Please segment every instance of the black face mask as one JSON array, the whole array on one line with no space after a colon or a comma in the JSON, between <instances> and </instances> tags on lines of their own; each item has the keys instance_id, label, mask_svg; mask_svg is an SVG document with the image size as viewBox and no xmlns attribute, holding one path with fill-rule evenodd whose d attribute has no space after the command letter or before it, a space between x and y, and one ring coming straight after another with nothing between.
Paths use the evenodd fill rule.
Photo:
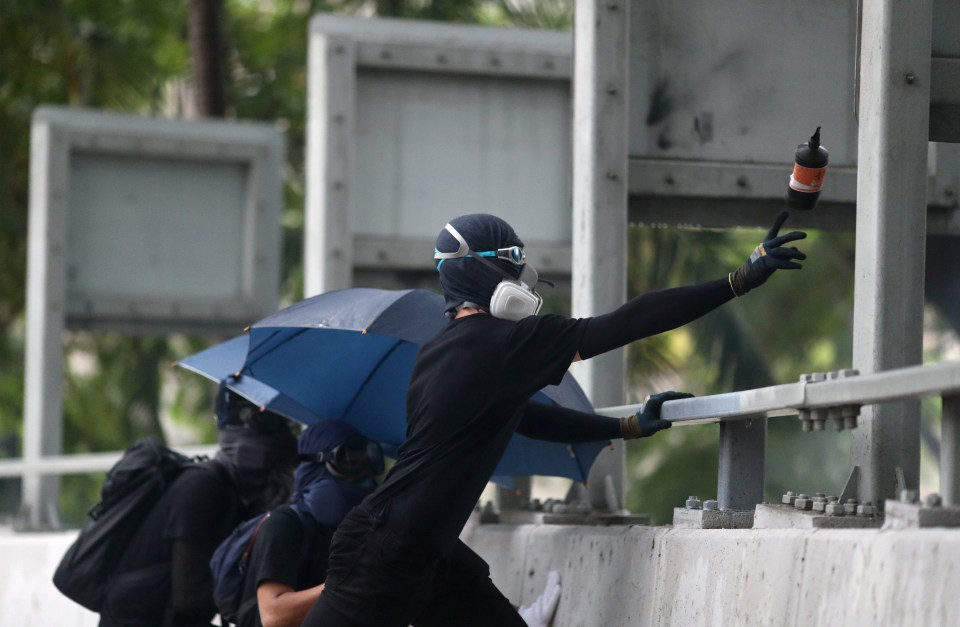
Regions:
<instances>
[{"instance_id":1,"label":"black face mask","mask_svg":"<svg viewBox=\"0 0 960 627\"><path fill-rule=\"evenodd\" d=\"M268 434L247 426L227 425L220 432L220 450L216 456L217 460L230 468L242 498L254 512L284 503L289 499L292 488L292 477L296 462L296 437L290 429L281 429Z\"/></svg>"}]
</instances>

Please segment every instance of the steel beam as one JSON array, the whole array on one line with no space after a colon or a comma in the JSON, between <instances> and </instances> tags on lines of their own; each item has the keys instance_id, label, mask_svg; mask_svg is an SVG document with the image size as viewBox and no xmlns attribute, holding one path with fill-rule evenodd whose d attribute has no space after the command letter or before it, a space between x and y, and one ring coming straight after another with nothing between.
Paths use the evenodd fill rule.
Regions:
<instances>
[{"instance_id":1,"label":"steel beam","mask_svg":"<svg viewBox=\"0 0 960 627\"><path fill-rule=\"evenodd\" d=\"M931 67L932 0L905 3L894 0L863 1L860 35L858 165L853 365L863 374L922 363L922 336L927 168ZM861 416L861 428L854 433L851 462L861 468L860 502L878 503L896 496L895 468L902 467L908 488L919 486L919 401L911 400L867 408Z\"/></svg>"},{"instance_id":2,"label":"steel beam","mask_svg":"<svg viewBox=\"0 0 960 627\"><path fill-rule=\"evenodd\" d=\"M949 506L960 505L960 460L960 404L960 395L954 394L942 397L941 437L940 462L940 492L943 500L943 504Z\"/></svg>"},{"instance_id":3,"label":"steel beam","mask_svg":"<svg viewBox=\"0 0 960 627\"><path fill-rule=\"evenodd\" d=\"M608 312L621 305L626 299L627 154L628 133L626 104L628 67L629 0L588 0L575 5L575 32L573 108L573 241L572 312L575 317L587 317ZM576 365L575 374L594 405L622 403L624 386L624 353L621 348ZM622 499L624 478L623 447L616 447L614 457L602 452L589 477L591 504L598 509L605 507L605 476L611 476Z\"/></svg>"},{"instance_id":4,"label":"steel beam","mask_svg":"<svg viewBox=\"0 0 960 627\"><path fill-rule=\"evenodd\" d=\"M750 420L724 423L720 424L718 482L718 499L720 510L753 510L756 505L763 502L763 493L765 473L765 453L767 429L767 418L757 417Z\"/></svg>"}]
</instances>

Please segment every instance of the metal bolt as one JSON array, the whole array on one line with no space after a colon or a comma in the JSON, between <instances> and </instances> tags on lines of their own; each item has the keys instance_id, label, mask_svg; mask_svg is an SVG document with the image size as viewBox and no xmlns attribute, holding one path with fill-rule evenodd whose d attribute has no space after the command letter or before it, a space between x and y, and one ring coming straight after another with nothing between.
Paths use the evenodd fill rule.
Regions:
<instances>
[{"instance_id":1,"label":"metal bolt","mask_svg":"<svg viewBox=\"0 0 960 627\"><path fill-rule=\"evenodd\" d=\"M685 503L685 509L696 509L698 510L702 508L701 502L697 496L692 495L688 497Z\"/></svg>"},{"instance_id":2,"label":"metal bolt","mask_svg":"<svg viewBox=\"0 0 960 627\"><path fill-rule=\"evenodd\" d=\"M806 409L800 409L798 413L799 420L801 421L802 431L804 432L808 432L813 430L813 426L811 418L811 411Z\"/></svg>"},{"instance_id":3,"label":"metal bolt","mask_svg":"<svg viewBox=\"0 0 960 627\"><path fill-rule=\"evenodd\" d=\"M901 491L899 499L902 503L914 504L918 502L919 494L917 490L907 489Z\"/></svg>"},{"instance_id":4,"label":"metal bolt","mask_svg":"<svg viewBox=\"0 0 960 627\"><path fill-rule=\"evenodd\" d=\"M916 80L916 76L911 72L910 72L905 75L905 80L907 84L913 84Z\"/></svg>"},{"instance_id":5,"label":"metal bolt","mask_svg":"<svg viewBox=\"0 0 960 627\"><path fill-rule=\"evenodd\" d=\"M530 506L533 511L543 511L544 508L542 503L539 498L535 498L530 502Z\"/></svg>"},{"instance_id":6,"label":"metal bolt","mask_svg":"<svg viewBox=\"0 0 960 627\"><path fill-rule=\"evenodd\" d=\"M812 509L813 501L806 495L800 493L794 503L794 506L796 509L808 511Z\"/></svg>"},{"instance_id":7,"label":"metal bolt","mask_svg":"<svg viewBox=\"0 0 960 627\"><path fill-rule=\"evenodd\" d=\"M876 508L871 504L868 503L857 506L856 512L858 516L871 517L876 514Z\"/></svg>"},{"instance_id":8,"label":"metal bolt","mask_svg":"<svg viewBox=\"0 0 960 627\"><path fill-rule=\"evenodd\" d=\"M832 407L827 409L828 419L833 421L835 428L838 432L844 430L845 426L844 422L844 418L839 407Z\"/></svg>"},{"instance_id":9,"label":"metal bolt","mask_svg":"<svg viewBox=\"0 0 960 627\"><path fill-rule=\"evenodd\" d=\"M814 500L812 507L812 511L816 513L824 513L827 503L825 500Z\"/></svg>"},{"instance_id":10,"label":"metal bolt","mask_svg":"<svg viewBox=\"0 0 960 627\"><path fill-rule=\"evenodd\" d=\"M792 506L797 497L793 491L787 491L782 497L781 504L786 504Z\"/></svg>"},{"instance_id":11,"label":"metal bolt","mask_svg":"<svg viewBox=\"0 0 960 627\"><path fill-rule=\"evenodd\" d=\"M924 498L924 505L927 507L940 507L942 504L942 500L940 495L936 493L929 493Z\"/></svg>"},{"instance_id":12,"label":"metal bolt","mask_svg":"<svg viewBox=\"0 0 960 627\"><path fill-rule=\"evenodd\" d=\"M826 493L818 492L816 493L815 494L815 498L820 498L825 500L826 498Z\"/></svg>"},{"instance_id":13,"label":"metal bolt","mask_svg":"<svg viewBox=\"0 0 960 627\"><path fill-rule=\"evenodd\" d=\"M857 499L852 498L848 498L846 502L843 506L845 514L852 515L856 513L858 505Z\"/></svg>"},{"instance_id":14,"label":"metal bolt","mask_svg":"<svg viewBox=\"0 0 960 627\"><path fill-rule=\"evenodd\" d=\"M839 502L839 498L837 496L827 495L826 499L828 503L834 503Z\"/></svg>"},{"instance_id":15,"label":"metal bolt","mask_svg":"<svg viewBox=\"0 0 960 627\"><path fill-rule=\"evenodd\" d=\"M565 514L569 512L570 506L564 503L558 503L554 505L553 512L559 514Z\"/></svg>"},{"instance_id":16,"label":"metal bolt","mask_svg":"<svg viewBox=\"0 0 960 627\"><path fill-rule=\"evenodd\" d=\"M860 407L855 405L847 406L839 408L844 419L844 424L847 429L855 429L858 425L858 418L860 411Z\"/></svg>"},{"instance_id":17,"label":"metal bolt","mask_svg":"<svg viewBox=\"0 0 960 627\"><path fill-rule=\"evenodd\" d=\"M589 514L591 510L590 504L585 502L580 502L582 503L577 503L574 507L576 513L581 514Z\"/></svg>"},{"instance_id":18,"label":"metal bolt","mask_svg":"<svg viewBox=\"0 0 960 627\"><path fill-rule=\"evenodd\" d=\"M824 512L825 514L831 516L841 516L845 514L844 506L837 502L829 502L825 505Z\"/></svg>"},{"instance_id":19,"label":"metal bolt","mask_svg":"<svg viewBox=\"0 0 960 627\"><path fill-rule=\"evenodd\" d=\"M719 508L717 500L710 499L703 502L703 510L708 511L717 511Z\"/></svg>"}]
</instances>

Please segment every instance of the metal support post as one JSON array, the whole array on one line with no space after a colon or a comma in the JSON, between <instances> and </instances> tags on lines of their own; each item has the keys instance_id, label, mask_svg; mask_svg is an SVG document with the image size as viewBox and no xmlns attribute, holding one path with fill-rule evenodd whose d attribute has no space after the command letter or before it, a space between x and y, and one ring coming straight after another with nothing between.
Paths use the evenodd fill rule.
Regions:
<instances>
[{"instance_id":1,"label":"metal support post","mask_svg":"<svg viewBox=\"0 0 960 627\"><path fill-rule=\"evenodd\" d=\"M942 397L941 439L940 460L940 493L943 500L943 505L950 506L960 505L960 459L960 414L960 396L956 395Z\"/></svg>"},{"instance_id":2,"label":"metal support post","mask_svg":"<svg viewBox=\"0 0 960 627\"><path fill-rule=\"evenodd\" d=\"M625 0L589 0L575 4L575 37L573 113L573 234L572 309L574 317L587 317L608 312L623 303L626 297L627 153L627 97L629 14L629 2ZM615 405L623 402L624 374L624 352L617 350L575 365L575 373L594 405ZM591 507L602 511L606 507L605 476L612 476L619 501L623 503L624 447L618 443L612 451L606 450L597 458L589 477Z\"/></svg>"},{"instance_id":3,"label":"metal support post","mask_svg":"<svg viewBox=\"0 0 960 627\"><path fill-rule=\"evenodd\" d=\"M42 457L62 452L63 334L65 320L67 245L65 219L56 213L66 193L66 165L62 146L63 138L44 122L34 122L31 134L31 175L27 283L23 458L26 464L36 463ZM21 509L27 526L34 529L58 524L59 477L42 475L36 470L23 473ZM49 172L50 186L40 184L46 179L45 172Z\"/></svg>"},{"instance_id":4,"label":"metal support post","mask_svg":"<svg viewBox=\"0 0 960 627\"><path fill-rule=\"evenodd\" d=\"M763 501L767 423L767 417L758 417L751 420L721 423L719 441L718 496L720 510L753 510L755 506Z\"/></svg>"},{"instance_id":5,"label":"metal support post","mask_svg":"<svg viewBox=\"0 0 960 627\"><path fill-rule=\"evenodd\" d=\"M922 363L922 335L928 135L931 64L932 0L905 3L894 0L862 2L859 90L859 121L853 366L865 374ZM877 504L896 497L896 467L902 468L907 486L915 488L919 482L919 401L909 400L864 408L860 428L853 431L852 464L861 468L859 501Z\"/></svg>"},{"instance_id":6,"label":"metal support post","mask_svg":"<svg viewBox=\"0 0 960 627\"><path fill-rule=\"evenodd\" d=\"M326 37L311 37L308 54L311 68L323 68L323 72L312 72L308 95L309 120L306 177L304 252L304 296L308 297L331 290L351 287L354 255L353 234L350 222L350 198L353 179L354 136L355 46L348 38Z\"/></svg>"}]
</instances>

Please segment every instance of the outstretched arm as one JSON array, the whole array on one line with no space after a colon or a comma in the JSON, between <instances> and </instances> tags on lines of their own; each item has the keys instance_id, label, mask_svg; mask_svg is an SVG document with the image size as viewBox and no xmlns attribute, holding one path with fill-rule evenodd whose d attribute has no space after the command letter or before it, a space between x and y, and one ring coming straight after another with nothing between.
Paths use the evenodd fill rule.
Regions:
<instances>
[{"instance_id":1,"label":"outstretched arm","mask_svg":"<svg viewBox=\"0 0 960 627\"><path fill-rule=\"evenodd\" d=\"M805 238L806 234L798 230L781 236L779 230L788 216L788 212L782 212L762 242L743 265L723 278L700 284L651 292L638 296L612 312L589 319L577 357L586 359L625 345L631 342L682 326L702 316L737 296L741 296L761 285L778 269L802 269L798 262L806 258L805 254L793 247L786 247L787 243Z\"/></svg>"},{"instance_id":2,"label":"outstretched arm","mask_svg":"<svg viewBox=\"0 0 960 627\"><path fill-rule=\"evenodd\" d=\"M691 394L668 391L651 396L639 409L635 414L619 418L612 418L528 400L523 409L523 416L517 428L517 432L532 438L547 441L570 443L599 441L613 439L633 439L650 436L658 431L671 427L671 422L660 419L660 409L664 402L692 397Z\"/></svg>"}]
</instances>

